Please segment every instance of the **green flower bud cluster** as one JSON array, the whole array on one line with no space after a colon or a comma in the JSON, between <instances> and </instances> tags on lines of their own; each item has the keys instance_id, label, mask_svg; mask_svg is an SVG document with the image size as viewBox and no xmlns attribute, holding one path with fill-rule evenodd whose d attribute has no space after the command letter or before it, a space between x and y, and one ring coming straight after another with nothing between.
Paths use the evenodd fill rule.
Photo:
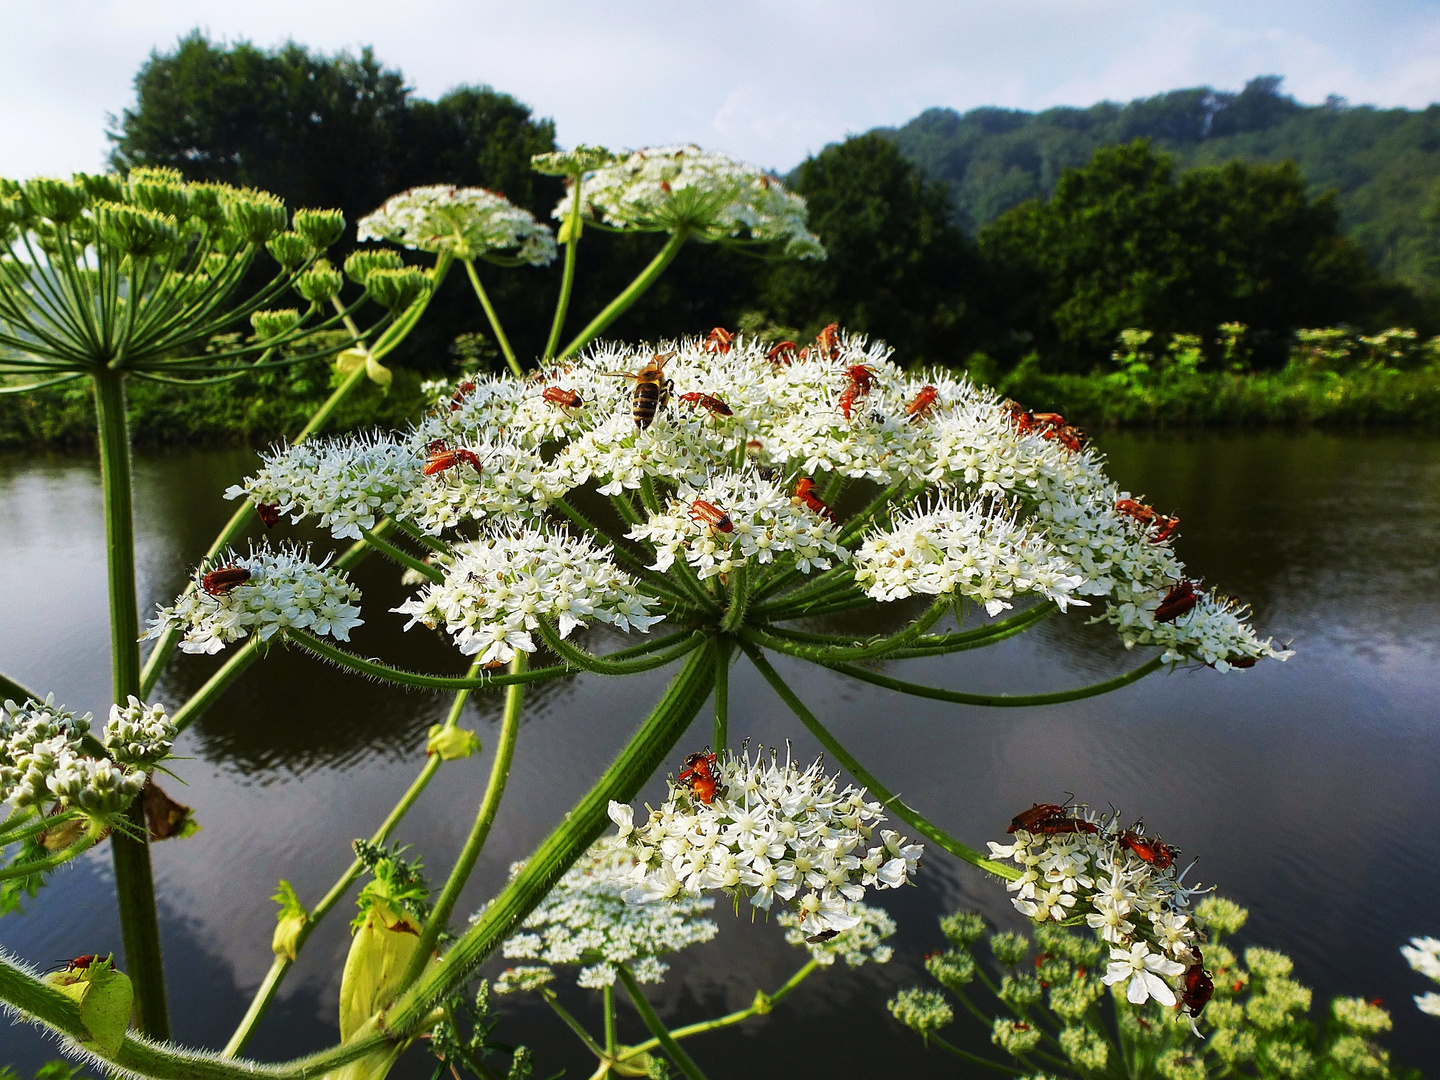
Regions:
<instances>
[{"instance_id":1,"label":"green flower bud cluster","mask_svg":"<svg viewBox=\"0 0 1440 1080\"><path fill-rule=\"evenodd\" d=\"M972 950L986 934L985 919L975 912L954 913L941 920L941 930L954 948L925 957L926 971L973 1015L985 1013L983 995L1002 1012L990 1022L990 1041L1024 1068L1034 1069L1035 1055L1042 1055L1053 1076L1089 1080L1121 1061L1127 1074L1171 1080L1200 1080L1232 1074L1299 1080L1385 1080L1402 1075L1375 1039L1393 1027L1389 1013L1377 1003L1358 998L1335 998L1323 1023L1311 1017L1312 992L1294 979L1294 962L1282 952L1255 946L1245 949L1242 961L1221 939L1243 928L1249 912L1232 901L1212 895L1196 905L1195 919L1208 936L1200 945L1206 976L1213 981L1213 995L1193 1019L1185 1006L1167 1008L1152 1000L1138 1007L1127 1000L1124 986L1107 988L1101 979L1111 948L1095 936L1053 923L1039 924L1033 933L1034 964L1025 963L1033 942L1020 933L990 933L988 943L1000 978L988 974ZM890 1002L891 1013L927 1039L956 1015L945 993L916 987L903 990Z\"/></svg>"}]
</instances>

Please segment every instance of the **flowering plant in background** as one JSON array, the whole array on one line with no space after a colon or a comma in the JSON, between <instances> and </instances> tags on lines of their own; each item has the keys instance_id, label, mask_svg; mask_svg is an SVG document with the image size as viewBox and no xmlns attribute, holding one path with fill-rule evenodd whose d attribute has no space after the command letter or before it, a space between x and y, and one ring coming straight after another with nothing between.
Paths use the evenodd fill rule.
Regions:
<instances>
[{"instance_id":1,"label":"flowering plant in background","mask_svg":"<svg viewBox=\"0 0 1440 1080\"><path fill-rule=\"evenodd\" d=\"M1433 937L1413 937L1407 946L1401 946L1402 955L1413 969L1435 982L1440 984L1440 940ZM1440 1016L1440 995L1432 990L1422 995L1415 995L1414 1000L1416 1005L1422 1012L1435 1016Z\"/></svg>"},{"instance_id":2,"label":"flowering plant in background","mask_svg":"<svg viewBox=\"0 0 1440 1080\"><path fill-rule=\"evenodd\" d=\"M273 198L146 174L6 188L0 224L51 260L1 261L6 346L33 373L57 372L79 352L97 389L111 551L116 705L104 734L8 680L0 782L15 812L0 825L0 851L19 846L0 876L34 892L46 873L115 830L126 966L141 1034L103 1041L23 967L0 957L0 1000L129 1076L291 1080L327 1073L376 1080L418 1039L456 1076L529 1075L536 1055L496 1038L492 995L537 994L598 1060L596 1077L704 1073L680 1042L771 1011L813 972L888 962L895 925L874 899L914 882L942 851L1008 882L1015 905L1050 934L1083 918L1104 940L1076 968L1061 1047L1085 1068L1103 1069L1102 1037L1078 1021L1107 988L1129 1008L1185 1006L1194 1021L1214 925L1159 840L1047 803L1019 816L1013 842L984 854L944 831L869 770L798 697L772 655L905 694L978 707L1038 706L1114 691L1171 664L1231 673L1290 653L1252 628L1246 611L1188 573L1171 546L1179 524L1107 479L1104 460L1062 416L1029 411L947 371L912 371L883 344L830 325L804 344L711 332L635 345L598 340L690 240L761 247L779 257L823 257L800 200L762 170L688 145L617 154L586 146L536 158L536 169L568 179L557 235L494 191L438 185L403 191L361 222L360 237L400 245L434 266L407 265L393 248L361 248L337 271L318 255L344 228L336 215L284 211ZM239 675L284 648L374 680L454 696L446 721L431 728L422 771L331 890L311 903L281 880L269 972L220 1056L170 1045L146 840L181 834L155 822L186 815L147 779L177 738ZM270 448L253 474L224 493L240 507L173 603L159 605L144 637L156 644L141 666L123 400L116 372L227 375L229 363L279 363L291 344L343 324L336 395L291 443ZM506 792L528 686L585 672L621 678L670 666L671 680L610 765L468 924L451 926ZM313 438L350 387L389 376L380 359L407 337L451 265L462 265L509 370L441 384L428 411L405 430ZM1068 692L985 694L915 683L892 672L908 660L986 647L1059 615L1113 627L1127 648L1148 652L1131 670ZM671 1029L645 996L681 951L708 948L715 894L774 921L807 959L786 983L728 1015ZM238 1060L316 926L366 873L339 990L341 1044L290 1064ZM468 694L504 693L488 781L461 851L436 889L389 837L438 771L473 759L479 739L458 725ZM656 258L561 348L585 228L669 234ZM476 263L524 269L550 262L559 244L566 258L546 349L522 360L511 346ZM817 761L751 749L729 704L730 669L742 654L826 754ZM465 657L465 675L413 671L348 648L352 631L388 618L432 630L439 671ZM175 650L216 655L220 666L173 712L146 701ZM393 561L410 595L389 612L364 612L349 572L372 553ZM915 990L892 1001L892 1013L936 1041L952 1010L935 992ZM284 272L256 298L222 304L262 243ZM560 1002L571 982L599 993L604 1035L594 1035ZM1020 1020L995 1024L995 1042L1027 1064L1043 1039ZM218 356L200 344L242 315L256 336ZM931 966L947 987L973 978L974 958L955 950ZM1287 1017L1285 973L1264 957L1246 962L1275 983L1264 1007ZM348 548L319 554L283 538L296 524L318 529ZM650 1038L622 1043L615 991L630 999ZM1046 987L1017 971L1000 995L1027 1010ZM672 764L662 805L637 812L636 795ZM495 952L514 962L492 987L476 971ZM44 330L47 319L79 340L104 325L87 353ZM279 534L240 553L234 542L251 524ZM385 312L368 331L353 320L362 301ZM708 743L688 730L710 700ZM309 308L270 308L291 287ZM598 654L595 627L624 641ZM1371 1020L1351 1010L1336 1016L1357 1031ZM1018 964L1022 938L996 946Z\"/></svg>"}]
</instances>

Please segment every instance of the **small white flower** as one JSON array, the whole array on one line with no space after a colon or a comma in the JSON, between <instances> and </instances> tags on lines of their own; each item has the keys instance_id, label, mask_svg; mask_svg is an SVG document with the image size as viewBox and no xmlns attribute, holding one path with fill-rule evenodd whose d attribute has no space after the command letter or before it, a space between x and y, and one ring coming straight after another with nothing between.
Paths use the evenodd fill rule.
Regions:
<instances>
[{"instance_id":1,"label":"small white flower","mask_svg":"<svg viewBox=\"0 0 1440 1080\"><path fill-rule=\"evenodd\" d=\"M391 197L380 208L358 221L357 240L387 240L411 249L448 253L463 259L482 257L493 251L516 249L517 258L533 265L545 265L555 260L556 244L552 233L527 212L498 194L482 188L434 185L414 188Z\"/></svg>"},{"instance_id":2,"label":"small white flower","mask_svg":"<svg viewBox=\"0 0 1440 1080\"><path fill-rule=\"evenodd\" d=\"M117 704L112 706L101 740L116 762L126 765L150 768L168 756L176 734L175 728L162 704L147 705L131 694L124 708Z\"/></svg>"},{"instance_id":3,"label":"small white flower","mask_svg":"<svg viewBox=\"0 0 1440 1080\"><path fill-rule=\"evenodd\" d=\"M1164 1006L1173 1006L1177 1003L1174 991L1162 976L1176 977L1184 972L1184 966L1151 951L1145 942L1137 942L1127 950L1111 947L1111 959L1102 981L1109 985L1128 980L1126 995L1129 1002L1139 1005L1152 998Z\"/></svg>"}]
</instances>

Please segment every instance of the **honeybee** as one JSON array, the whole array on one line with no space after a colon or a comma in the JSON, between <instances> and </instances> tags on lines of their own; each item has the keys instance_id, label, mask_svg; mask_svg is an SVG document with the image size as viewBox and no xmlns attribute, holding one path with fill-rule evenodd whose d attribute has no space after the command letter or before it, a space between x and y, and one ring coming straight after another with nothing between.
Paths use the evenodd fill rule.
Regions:
<instances>
[{"instance_id":1,"label":"honeybee","mask_svg":"<svg viewBox=\"0 0 1440 1080\"><path fill-rule=\"evenodd\" d=\"M658 411L663 409L669 400L674 388L673 380L665 379L663 373L665 363L677 353L673 352L658 354L637 373L605 372L606 376L633 379L636 383L632 400L632 415L638 429L645 430L652 424Z\"/></svg>"}]
</instances>

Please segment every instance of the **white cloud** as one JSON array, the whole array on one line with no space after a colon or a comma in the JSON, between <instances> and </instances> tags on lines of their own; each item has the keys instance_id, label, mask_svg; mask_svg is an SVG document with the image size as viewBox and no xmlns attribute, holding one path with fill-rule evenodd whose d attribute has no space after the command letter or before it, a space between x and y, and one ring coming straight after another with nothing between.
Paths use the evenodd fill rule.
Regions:
<instances>
[{"instance_id":1,"label":"white cloud","mask_svg":"<svg viewBox=\"0 0 1440 1080\"><path fill-rule=\"evenodd\" d=\"M133 75L153 49L164 51L195 26L218 38L273 46L289 38L325 52L373 44L382 63L401 69L420 95L434 98L460 82L488 82L555 118L561 142L596 141L622 146L688 140L714 145L781 169L848 133L903 121L930 106L1035 108L1129 98L1205 83L1234 90L1255 74L1281 74L1300 100L1319 101L1333 91L1358 102L1420 107L1440 98L1440 10L1425 0L1392 0L1380 6L1355 0L1175 2L1152 0L925 0L891 3L735 0L725 6L639 0L511 3L498 0L353 0L345 5L287 0L161 2L157 0L0 0L7 30L0 52L7 78L0 90L0 174L20 176L95 167L105 154L104 117L131 104Z\"/></svg>"}]
</instances>

